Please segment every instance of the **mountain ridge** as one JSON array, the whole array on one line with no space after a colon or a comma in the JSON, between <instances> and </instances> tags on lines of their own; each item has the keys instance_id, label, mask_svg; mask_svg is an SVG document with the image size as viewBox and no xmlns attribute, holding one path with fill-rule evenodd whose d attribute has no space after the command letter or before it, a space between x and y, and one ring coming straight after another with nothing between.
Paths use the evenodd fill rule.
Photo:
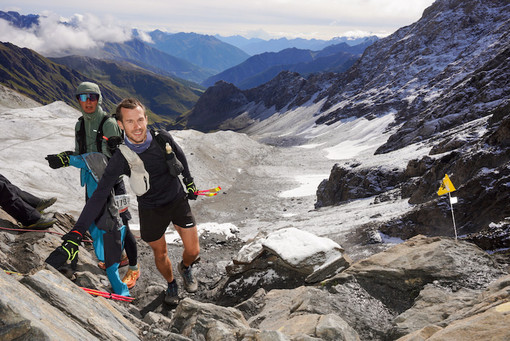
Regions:
<instances>
[{"instance_id":1,"label":"mountain ridge","mask_svg":"<svg viewBox=\"0 0 510 341\"><path fill-rule=\"evenodd\" d=\"M234 36L224 37L216 34L217 38L241 49L250 55L254 55L269 52L278 52L288 48L294 48L317 51L332 45L336 45L342 43L346 43L351 46L367 43L370 44L379 39L377 36L369 36L357 38L355 37L336 37L329 40L315 39L293 38L294 39L285 38L271 39L267 40L259 38L247 38L240 36Z\"/></svg>"},{"instance_id":2,"label":"mountain ridge","mask_svg":"<svg viewBox=\"0 0 510 341\"><path fill-rule=\"evenodd\" d=\"M485 5L471 6L461 1L447 0L439 0L426 10L420 20L413 24L400 29L392 35L379 40L367 48L360 59L346 72L338 74L328 73L314 76L305 80L311 90L294 92L296 101L290 97L287 108L293 108L297 105L311 100L315 103L323 102L317 116L317 124L330 124L349 117L375 116L385 114L392 111L397 112L397 125L408 118L416 117L423 109L423 104L434 100L441 101L439 94L444 89L455 89L456 84L464 78L468 71L475 75L483 63L493 64L498 65L498 58L505 62L505 42L508 41L506 16L509 5L503 1L492 0ZM264 102L263 95L257 98L253 90L251 98L251 109L245 111L251 117L256 117L258 113L270 108L257 105ZM281 89L287 87L297 89L292 83L281 84ZM496 78L502 87L506 89L501 77ZM235 111L241 113L247 108L240 106ZM207 112L194 114L205 116ZM469 11L470 15L464 15L464 11ZM488 83L495 89L496 84ZM453 37L445 40L445 35ZM224 113L230 118L232 113ZM492 49L491 42L495 44Z\"/></svg>"},{"instance_id":3,"label":"mountain ridge","mask_svg":"<svg viewBox=\"0 0 510 341\"><path fill-rule=\"evenodd\" d=\"M208 78L237 65L238 65L250 56L234 45L230 44L226 38L222 39L216 36L193 33L168 33L158 30L147 33L153 42L146 40L146 34L132 28L131 38L122 42L98 42L96 47L83 50L75 48L67 48L47 53L47 57L61 57L69 55L82 55L95 58L112 59L127 61L138 65L154 72L159 72L169 76L176 77L199 83L204 81ZM289 40L285 38L267 41L270 45L283 43L278 51L292 47L323 49L328 46L342 42L371 44L377 37L369 37L357 39L351 39L344 37L338 37L327 41L313 39L309 40L296 38ZM21 29L32 28L36 33L39 28L40 16L35 14L21 15L16 12L6 12L0 11L0 18L5 20L14 27ZM272 72L256 82L258 86L261 81L271 79L270 75L277 76ZM74 27L77 23L60 22L61 25ZM296 64L291 61L287 61L283 64ZM325 71L319 67L317 71ZM317 65L312 68L317 69ZM245 41L254 41L245 39Z\"/></svg>"},{"instance_id":4,"label":"mountain ridge","mask_svg":"<svg viewBox=\"0 0 510 341\"><path fill-rule=\"evenodd\" d=\"M149 44L154 46L160 50L169 54L186 60L200 67L215 73L218 73L242 62L250 56L236 47L219 40L211 35L205 35L193 33L186 33L182 32L173 34L166 33L159 30L148 32L153 41Z\"/></svg>"},{"instance_id":5,"label":"mountain ridge","mask_svg":"<svg viewBox=\"0 0 510 341\"><path fill-rule=\"evenodd\" d=\"M76 88L80 82L87 80L87 77L65 66L60 65L27 48L20 48L10 43L0 43L0 77L1 83L43 104L48 104L55 101L64 101L77 108L78 108L74 94ZM109 111L113 109L115 101L121 99L112 90L103 85L104 97L103 105L105 109ZM58 83L58 88L54 85Z\"/></svg>"},{"instance_id":6,"label":"mountain ridge","mask_svg":"<svg viewBox=\"0 0 510 341\"><path fill-rule=\"evenodd\" d=\"M361 44L352 47L344 43L331 45L319 51L306 50L295 48L289 48L276 52L267 52L252 56L240 64L228 69L205 80L201 84L208 87L220 80L231 83L243 90L256 87L270 81L281 71L286 71L297 72L305 76L311 73L325 72L345 72L359 58L365 49L370 43Z\"/></svg>"}]
</instances>

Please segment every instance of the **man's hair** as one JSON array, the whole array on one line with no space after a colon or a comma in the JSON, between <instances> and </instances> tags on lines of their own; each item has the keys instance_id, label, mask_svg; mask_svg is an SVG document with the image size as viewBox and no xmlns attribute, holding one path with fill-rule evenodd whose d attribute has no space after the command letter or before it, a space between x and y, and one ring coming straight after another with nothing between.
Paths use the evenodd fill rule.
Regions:
<instances>
[{"instance_id":1,"label":"man's hair","mask_svg":"<svg viewBox=\"0 0 510 341\"><path fill-rule=\"evenodd\" d=\"M138 99L134 98L124 98L117 106L115 115L116 119L122 122L122 116L121 109L123 108L130 109L134 109L137 107L141 107L143 111L145 116L147 117L146 111L144 106Z\"/></svg>"}]
</instances>

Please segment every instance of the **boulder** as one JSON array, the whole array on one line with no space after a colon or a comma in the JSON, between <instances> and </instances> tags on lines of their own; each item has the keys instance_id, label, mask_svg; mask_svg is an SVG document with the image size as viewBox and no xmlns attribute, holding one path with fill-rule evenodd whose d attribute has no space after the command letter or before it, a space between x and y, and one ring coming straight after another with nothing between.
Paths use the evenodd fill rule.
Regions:
<instances>
[{"instance_id":1,"label":"boulder","mask_svg":"<svg viewBox=\"0 0 510 341\"><path fill-rule=\"evenodd\" d=\"M344 275L351 275L368 293L382 302L393 311L400 313L410 308L419 294L426 285L435 281L441 285L455 291L465 288L478 290L486 287L490 283L504 274L495 261L486 253L475 245L466 242L445 237L441 238L437 237L431 238L419 235L401 244L396 245L388 250L352 264L348 269L344 271Z\"/></svg>"},{"instance_id":2,"label":"boulder","mask_svg":"<svg viewBox=\"0 0 510 341\"><path fill-rule=\"evenodd\" d=\"M227 268L229 277L221 291L222 299L225 304L239 303L239 298L247 299L261 287L266 289L283 288L292 288L300 286L306 283L316 283L329 277L348 267L351 262L350 258L345 254L342 247L330 239L316 236L308 232L293 228L286 228L274 232L243 247Z\"/></svg>"},{"instance_id":3,"label":"boulder","mask_svg":"<svg viewBox=\"0 0 510 341\"><path fill-rule=\"evenodd\" d=\"M220 307L216 305L208 303L202 303L185 297L179 304L171 323L173 331L195 340L200 339L200 336L207 335L207 340L213 341L232 340L236 340L235 335L246 329L249 329L249 325L240 311L234 308L226 307Z\"/></svg>"},{"instance_id":4,"label":"boulder","mask_svg":"<svg viewBox=\"0 0 510 341\"><path fill-rule=\"evenodd\" d=\"M328 238L320 237L305 231L294 228L286 228L273 232L261 240L257 240L249 244L242 248L237 256L233 259L233 263L240 266L236 270L243 273L243 265L247 268L265 251L278 257L281 265L288 268L304 274L310 277L306 278L315 278L315 282L325 279L327 276L344 269L348 267L350 260L340 245ZM325 269L331 267L335 268L328 273ZM307 282L313 282L311 279Z\"/></svg>"},{"instance_id":5,"label":"boulder","mask_svg":"<svg viewBox=\"0 0 510 341\"><path fill-rule=\"evenodd\" d=\"M40 339L59 340L72 339L95 340L139 340L138 329L132 324L115 308L106 299L93 297L75 285L57 271L50 269L38 271L34 274L23 278L24 285L11 276L0 271L0 309L2 320L0 335L8 330L7 335L16 335L25 339Z\"/></svg>"},{"instance_id":6,"label":"boulder","mask_svg":"<svg viewBox=\"0 0 510 341\"><path fill-rule=\"evenodd\" d=\"M348 169L336 163L332 169L329 178L321 182L317 190L317 201L314 208L337 205L346 201L354 199L365 198L381 194L393 189L404 181L403 172L396 170L391 170L380 167L368 169Z\"/></svg>"},{"instance_id":7,"label":"boulder","mask_svg":"<svg viewBox=\"0 0 510 341\"><path fill-rule=\"evenodd\" d=\"M428 286L420 293L413 307L396 318L397 334L407 335L400 340L410 340L412 336L421 335L422 339L426 340L434 334L441 335L447 339L444 335L447 335L454 325L464 326L470 323L486 323L491 326L495 336L500 334L501 338L495 337L502 340L508 338L508 330L506 326L510 312L510 307L507 303L510 299L510 275L502 277L489 285L486 290L476 290L462 289L456 292L432 285ZM476 340L475 337L480 337L485 325L472 329L473 333L470 337L463 334L464 340ZM482 333L486 335L490 332L486 330ZM462 340L459 337L452 340Z\"/></svg>"},{"instance_id":8,"label":"boulder","mask_svg":"<svg viewBox=\"0 0 510 341\"><path fill-rule=\"evenodd\" d=\"M263 330L279 330L294 339L300 335L325 340L380 340L392 327L392 314L378 301L372 298L361 288L350 285L348 287L337 290L327 290L323 287L319 288L303 286L295 289L273 289L266 294L256 293L260 295L256 300L259 308L256 313L244 311L251 327ZM246 307L241 304L240 309Z\"/></svg>"},{"instance_id":9,"label":"boulder","mask_svg":"<svg viewBox=\"0 0 510 341\"><path fill-rule=\"evenodd\" d=\"M394 331L398 335L405 335L432 325L438 325L451 315L458 310L463 308L472 301L475 296L481 291L469 289L461 289L455 292L448 288L444 288L434 284L428 284L420 293L416 299L413 306L398 316L394 321L396 326Z\"/></svg>"},{"instance_id":10,"label":"boulder","mask_svg":"<svg viewBox=\"0 0 510 341\"><path fill-rule=\"evenodd\" d=\"M482 313L460 320L454 322L444 328L433 326L428 326L416 332L400 338L397 341L425 340L430 341L439 341L443 340L458 341L500 340L510 340L510 328L508 327L510 323L510 302L506 302L498 305Z\"/></svg>"}]
</instances>

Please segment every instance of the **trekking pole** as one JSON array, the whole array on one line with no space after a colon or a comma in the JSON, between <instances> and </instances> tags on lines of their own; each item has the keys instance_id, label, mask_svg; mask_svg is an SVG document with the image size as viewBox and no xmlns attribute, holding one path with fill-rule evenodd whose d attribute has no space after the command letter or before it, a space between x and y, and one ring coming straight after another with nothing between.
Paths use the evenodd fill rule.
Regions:
<instances>
[{"instance_id":1,"label":"trekking pole","mask_svg":"<svg viewBox=\"0 0 510 341\"><path fill-rule=\"evenodd\" d=\"M221 188L222 187L218 186L213 188L204 190L199 190L193 193L196 195L198 195L209 196L209 197L217 195Z\"/></svg>"},{"instance_id":2,"label":"trekking pole","mask_svg":"<svg viewBox=\"0 0 510 341\"><path fill-rule=\"evenodd\" d=\"M92 295L100 296L106 298L114 299L122 301L131 302L135 299L132 297L115 294L87 288L83 287L81 287L83 290Z\"/></svg>"}]
</instances>

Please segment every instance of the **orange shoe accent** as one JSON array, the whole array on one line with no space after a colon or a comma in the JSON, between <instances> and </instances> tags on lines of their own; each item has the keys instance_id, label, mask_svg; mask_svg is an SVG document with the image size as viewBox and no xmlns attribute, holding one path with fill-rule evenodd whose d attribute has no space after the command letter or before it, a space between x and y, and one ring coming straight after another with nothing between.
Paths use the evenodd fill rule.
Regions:
<instances>
[{"instance_id":1,"label":"orange shoe accent","mask_svg":"<svg viewBox=\"0 0 510 341\"><path fill-rule=\"evenodd\" d=\"M127 285L128 289L130 289L135 286L137 280L140 276L140 269L136 270L134 270L128 269L128 270L122 281L123 282Z\"/></svg>"},{"instance_id":2,"label":"orange shoe accent","mask_svg":"<svg viewBox=\"0 0 510 341\"><path fill-rule=\"evenodd\" d=\"M119 267L123 267L129 265L129 260L126 254L123 258L122 256L119 266Z\"/></svg>"},{"instance_id":3,"label":"orange shoe accent","mask_svg":"<svg viewBox=\"0 0 510 341\"><path fill-rule=\"evenodd\" d=\"M119 269L121 267L127 266L129 264L129 260L127 256L128 255L124 255L121 260L119 265ZM98 262L98 267L102 269L102 270L106 270L106 267L104 262Z\"/></svg>"}]
</instances>

